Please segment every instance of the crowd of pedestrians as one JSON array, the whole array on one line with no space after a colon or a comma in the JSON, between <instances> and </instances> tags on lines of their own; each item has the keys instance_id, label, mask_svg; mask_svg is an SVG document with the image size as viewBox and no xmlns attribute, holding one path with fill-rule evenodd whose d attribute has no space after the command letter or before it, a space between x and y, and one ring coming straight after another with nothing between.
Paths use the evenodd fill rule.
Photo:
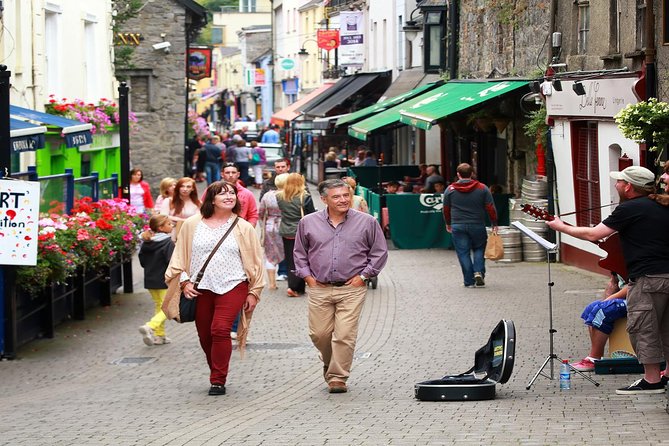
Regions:
<instances>
[{"instance_id":1,"label":"crowd of pedestrians","mask_svg":"<svg viewBox=\"0 0 669 446\"><path fill-rule=\"evenodd\" d=\"M326 209L317 212L313 197L308 192L304 176L291 170L290 160L283 158L268 166L265 151L254 141L247 145L242 131L199 141L189 151L194 169L192 177L162 179L155 205L141 169L131 170L130 203L142 212L153 213L138 256L145 271L145 285L156 307L150 319L139 328L144 343L150 346L170 344L165 332L165 321L179 317L179 299L197 299L195 325L210 371L210 395L225 395L232 341L237 338L238 323L247 335L252 311L259 301L264 288L277 291L280 279L287 278L286 296L293 298L308 297L309 333L323 363L323 375L330 393L346 393L357 333L357 326L369 279L379 274L387 259L386 240L379 224L370 214L365 199L355 194L356 178L329 179L319 184L319 196ZM669 266L666 255L669 244L668 236L649 240L646 235L669 218L668 195L655 195L655 175L646 168L635 166L611 174L622 203L600 224L591 228L567 226L557 218L548 224L552 229L586 240L596 241L619 232L629 277L602 299L591 303L583 312L591 343L588 356L571 365L580 372L593 371L595 362L601 358L615 319L627 316L630 339L645 371L643 378L616 392L620 394L663 393L668 381L659 365L669 356L667 330L669 323ZM485 250L487 239L486 218L492 223L492 233L497 232L497 213L490 188L477 180L472 166L464 162L457 166L455 180L447 186L436 165L421 165L419 177L404 177L404 183L414 192L443 194L443 213L446 230L451 234L466 289L486 286ZM347 162L362 166L373 166L374 154L359 149L357 158L349 162L344 151L331 150L326 157L330 167ZM271 126L261 138L264 143L280 142L278 130ZM401 193L400 183L392 181L384 185L387 194ZM669 193L669 167L665 167L665 173L660 179ZM206 181L208 186L202 197L197 192L197 181ZM267 179L262 176L269 167L274 167ZM249 188L258 189L259 199Z\"/></svg>"}]
</instances>

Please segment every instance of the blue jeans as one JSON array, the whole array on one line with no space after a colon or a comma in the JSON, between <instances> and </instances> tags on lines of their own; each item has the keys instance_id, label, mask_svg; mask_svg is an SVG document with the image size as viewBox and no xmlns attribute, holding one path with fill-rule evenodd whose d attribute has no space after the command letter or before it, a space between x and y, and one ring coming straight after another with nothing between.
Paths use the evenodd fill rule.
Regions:
<instances>
[{"instance_id":1,"label":"blue jeans","mask_svg":"<svg viewBox=\"0 0 669 446\"><path fill-rule=\"evenodd\" d=\"M452 224L452 239L461 268L463 275L465 286L474 285L474 273L479 272L485 276L485 262L484 255L487 238L487 233L484 225L472 224Z\"/></svg>"},{"instance_id":2,"label":"blue jeans","mask_svg":"<svg viewBox=\"0 0 669 446\"><path fill-rule=\"evenodd\" d=\"M207 183L210 184L221 179L221 170L219 162L211 162L207 161L205 164L205 170L207 177Z\"/></svg>"}]
</instances>

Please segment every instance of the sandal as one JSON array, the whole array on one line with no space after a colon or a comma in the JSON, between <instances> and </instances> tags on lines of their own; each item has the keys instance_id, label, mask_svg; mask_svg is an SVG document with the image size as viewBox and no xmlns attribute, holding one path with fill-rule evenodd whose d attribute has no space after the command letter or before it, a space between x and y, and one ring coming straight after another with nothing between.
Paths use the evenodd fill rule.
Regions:
<instances>
[{"instance_id":1,"label":"sandal","mask_svg":"<svg viewBox=\"0 0 669 446\"><path fill-rule=\"evenodd\" d=\"M288 288L286 292L288 297L299 297L300 295L296 292L289 288Z\"/></svg>"}]
</instances>

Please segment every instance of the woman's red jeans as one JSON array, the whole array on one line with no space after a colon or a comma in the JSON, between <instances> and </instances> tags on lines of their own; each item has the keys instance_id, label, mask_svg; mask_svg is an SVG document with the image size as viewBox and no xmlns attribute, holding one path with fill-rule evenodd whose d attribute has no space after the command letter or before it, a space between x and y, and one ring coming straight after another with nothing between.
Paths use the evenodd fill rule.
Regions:
<instances>
[{"instance_id":1,"label":"woman's red jeans","mask_svg":"<svg viewBox=\"0 0 669 446\"><path fill-rule=\"evenodd\" d=\"M233 323L237 315L242 309L248 294L248 282L244 281L230 291L222 295L216 294L208 290L201 290L202 294L197 297L196 316L195 322L201 346L205 354L210 370L210 384L225 385L227 377L232 350L232 344L230 334Z\"/></svg>"}]
</instances>

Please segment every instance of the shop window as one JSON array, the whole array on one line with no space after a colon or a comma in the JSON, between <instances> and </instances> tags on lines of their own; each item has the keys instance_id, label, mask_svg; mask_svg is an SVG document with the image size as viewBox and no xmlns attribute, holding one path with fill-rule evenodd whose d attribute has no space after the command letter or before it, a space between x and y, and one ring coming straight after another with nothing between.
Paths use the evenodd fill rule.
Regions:
<instances>
[{"instance_id":1,"label":"shop window","mask_svg":"<svg viewBox=\"0 0 669 446\"><path fill-rule=\"evenodd\" d=\"M590 24L590 5L588 0L578 0L578 54L586 54L588 49L588 39Z\"/></svg>"},{"instance_id":2,"label":"shop window","mask_svg":"<svg viewBox=\"0 0 669 446\"><path fill-rule=\"evenodd\" d=\"M576 209L576 221L578 226L595 226L601 221L600 200L600 188L598 146L598 130L597 123L593 121L578 121L572 123L572 150L574 186Z\"/></svg>"}]
</instances>

